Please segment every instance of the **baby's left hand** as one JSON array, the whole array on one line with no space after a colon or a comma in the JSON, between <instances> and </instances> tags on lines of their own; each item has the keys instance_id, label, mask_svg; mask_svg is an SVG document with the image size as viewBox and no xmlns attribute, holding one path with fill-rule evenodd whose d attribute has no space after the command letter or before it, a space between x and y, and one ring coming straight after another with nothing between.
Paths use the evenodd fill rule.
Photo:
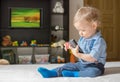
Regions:
<instances>
[{"instance_id":1,"label":"baby's left hand","mask_svg":"<svg viewBox=\"0 0 120 82\"><path fill-rule=\"evenodd\" d=\"M78 45L74 48L70 46L70 48L74 56L78 57L79 49Z\"/></svg>"},{"instance_id":2,"label":"baby's left hand","mask_svg":"<svg viewBox=\"0 0 120 82\"><path fill-rule=\"evenodd\" d=\"M68 50L70 45L69 42L65 42L64 44L64 48L66 52Z\"/></svg>"}]
</instances>

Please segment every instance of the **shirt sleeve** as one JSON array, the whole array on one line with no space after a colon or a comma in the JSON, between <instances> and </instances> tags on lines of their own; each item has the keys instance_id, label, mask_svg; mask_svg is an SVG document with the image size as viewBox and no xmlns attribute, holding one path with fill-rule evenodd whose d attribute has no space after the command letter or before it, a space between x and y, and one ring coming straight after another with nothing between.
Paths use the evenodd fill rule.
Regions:
<instances>
[{"instance_id":1,"label":"shirt sleeve","mask_svg":"<svg viewBox=\"0 0 120 82\"><path fill-rule=\"evenodd\" d=\"M98 38L100 39L96 40L94 44L90 53L91 56L93 57L97 60L98 60L103 57L104 58L105 57L106 49L106 44L103 38Z\"/></svg>"}]
</instances>

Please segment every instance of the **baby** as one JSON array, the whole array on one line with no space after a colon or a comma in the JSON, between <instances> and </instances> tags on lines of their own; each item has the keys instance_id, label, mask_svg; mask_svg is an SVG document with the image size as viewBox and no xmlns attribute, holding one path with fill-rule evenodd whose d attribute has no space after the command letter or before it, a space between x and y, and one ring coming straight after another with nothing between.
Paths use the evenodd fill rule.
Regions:
<instances>
[{"instance_id":1,"label":"baby","mask_svg":"<svg viewBox=\"0 0 120 82\"><path fill-rule=\"evenodd\" d=\"M104 66L106 62L106 43L102 36L102 35L99 29L98 28L100 25L100 17L99 10L95 8L91 7L81 7L76 13L74 17L74 19L73 23L76 29L77 29L80 36L80 39L78 41L78 45L74 48L69 45L69 50L70 48L73 54L73 55L79 59L79 61L75 63L67 63L60 67L54 68L56 69L51 69L51 70L41 67L38 68L38 72L45 78L56 77L94 77L102 75L104 72ZM83 53L80 53L79 50L79 46L82 49ZM67 46L64 47L67 48Z\"/></svg>"}]
</instances>

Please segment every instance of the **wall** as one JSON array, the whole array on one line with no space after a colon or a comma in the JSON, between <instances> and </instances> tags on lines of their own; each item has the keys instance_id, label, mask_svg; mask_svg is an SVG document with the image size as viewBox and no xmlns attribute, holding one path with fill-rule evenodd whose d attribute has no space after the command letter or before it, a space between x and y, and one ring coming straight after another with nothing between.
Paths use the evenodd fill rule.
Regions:
<instances>
[{"instance_id":1,"label":"wall","mask_svg":"<svg viewBox=\"0 0 120 82\"><path fill-rule=\"evenodd\" d=\"M70 26L69 33L69 39L73 39L72 38L76 40L78 40L80 36L79 37L78 31L74 28L73 23L73 18L76 12L79 8L83 6L83 0L77 0L73 1L75 0L70 0L69 4L70 12L69 10L70 15L69 13L69 20L70 18L69 23L69 28Z\"/></svg>"}]
</instances>

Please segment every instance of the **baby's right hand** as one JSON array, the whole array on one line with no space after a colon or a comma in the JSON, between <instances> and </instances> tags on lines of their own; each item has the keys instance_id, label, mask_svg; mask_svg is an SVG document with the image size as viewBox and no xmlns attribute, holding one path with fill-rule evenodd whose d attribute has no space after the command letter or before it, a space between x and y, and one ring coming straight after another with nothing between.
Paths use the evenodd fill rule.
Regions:
<instances>
[{"instance_id":1,"label":"baby's right hand","mask_svg":"<svg viewBox=\"0 0 120 82\"><path fill-rule=\"evenodd\" d=\"M64 48L66 52L68 50L70 45L69 42L65 42L64 44Z\"/></svg>"}]
</instances>

